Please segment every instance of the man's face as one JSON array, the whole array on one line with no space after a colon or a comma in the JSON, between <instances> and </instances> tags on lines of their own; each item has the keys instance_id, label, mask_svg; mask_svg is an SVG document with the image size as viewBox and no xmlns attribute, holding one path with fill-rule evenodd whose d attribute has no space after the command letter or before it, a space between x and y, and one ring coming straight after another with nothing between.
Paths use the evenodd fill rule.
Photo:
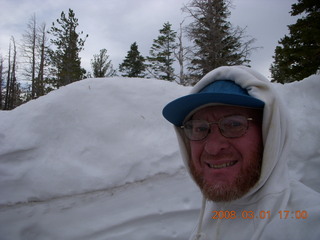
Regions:
<instances>
[{"instance_id":1,"label":"man's face","mask_svg":"<svg viewBox=\"0 0 320 240\"><path fill-rule=\"evenodd\" d=\"M263 148L261 128L261 124L262 114L260 110L230 106L214 106L201 109L194 114L192 120L205 120L208 122L216 122L224 117L232 115L242 115L254 119L249 122L249 126L245 134L240 137L234 138L226 138L220 132L216 124L211 125L211 131L205 139L198 141L190 141L191 153L191 160L189 164L190 169L193 176L203 193L208 199L216 202L223 201L231 201L240 198L249 191L259 179L261 171L261 165Z\"/></svg>"}]
</instances>

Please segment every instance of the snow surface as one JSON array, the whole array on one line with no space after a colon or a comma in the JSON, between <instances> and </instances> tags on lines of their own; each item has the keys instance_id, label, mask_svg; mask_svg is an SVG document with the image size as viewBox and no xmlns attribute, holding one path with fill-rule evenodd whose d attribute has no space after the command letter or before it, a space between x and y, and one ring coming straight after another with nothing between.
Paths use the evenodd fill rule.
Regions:
<instances>
[{"instance_id":1,"label":"snow surface","mask_svg":"<svg viewBox=\"0 0 320 240\"><path fill-rule=\"evenodd\" d=\"M86 79L69 85L36 100L27 103L11 111L0 111L0 240L49 240L54 239L73 240L98 240L187 239L196 224L201 203L201 194L188 175L183 165L172 126L162 118L162 109L166 103L189 92L191 88L160 80L127 78ZM320 105L320 75L314 75L302 81L284 85L276 84L276 88L282 96L288 108L295 127L295 136L289 163L289 167L294 176L320 193L320 151L319 147L320 133L319 123Z\"/></svg>"}]
</instances>

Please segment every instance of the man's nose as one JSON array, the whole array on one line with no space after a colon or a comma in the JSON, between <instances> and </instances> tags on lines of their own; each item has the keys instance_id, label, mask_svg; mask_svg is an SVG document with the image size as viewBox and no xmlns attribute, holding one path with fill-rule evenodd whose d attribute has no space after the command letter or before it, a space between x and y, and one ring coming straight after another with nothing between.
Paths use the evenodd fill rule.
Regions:
<instances>
[{"instance_id":1,"label":"man's nose","mask_svg":"<svg viewBox=\"0 0 320 240\"><path fill-rule=\"evenodd\" d=\"M212 125L209 133L206 139L205 140L205 146L204 148L207 153L212 155L216 155L220 152L228 148L230 145L228 138L224 137L221 133L220 130L216 124Z\"/></svg>"}]
</instances>

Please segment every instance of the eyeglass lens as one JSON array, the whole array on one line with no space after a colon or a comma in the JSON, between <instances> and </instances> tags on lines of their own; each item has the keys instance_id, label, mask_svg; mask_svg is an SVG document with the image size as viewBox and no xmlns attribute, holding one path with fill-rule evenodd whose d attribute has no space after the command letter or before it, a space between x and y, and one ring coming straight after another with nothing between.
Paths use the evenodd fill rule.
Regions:
<instances>
[{"instance_id":1,"label":"eyeglass lens","mask_svg":"<svg viewBox=\"0 0 320 240\"><path fill-rule=\"evenodd\" d=\"M195 141L200 140L206 138L210 131L212 124L217 124L222 135L229 138L234 138L239 137L245 134L248 127L248 118L244 116L240 115L235 115L222 118L217 122L212 122L210 123L204 120L190 120L185 123L183 127L185 133L188 138Z\"/></svg>"}]
</instances>

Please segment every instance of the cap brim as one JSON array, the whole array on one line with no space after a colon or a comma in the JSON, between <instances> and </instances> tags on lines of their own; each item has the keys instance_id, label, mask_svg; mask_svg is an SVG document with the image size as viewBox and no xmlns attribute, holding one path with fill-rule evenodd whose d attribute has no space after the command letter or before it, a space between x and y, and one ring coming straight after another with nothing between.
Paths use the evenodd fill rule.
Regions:
<instances>
[{"instance_id":1,"label":"cap brim","mask_svg":"<svg viewBox=\"0 0 320 240\"><path fill-rule=\"evenodd\" d=\"M177 126L181 126L185 118L189 113L195 109L200 107L200 106L212 103L223 104L237 106L253 108L264 108L264 102L258 99L254 98L250 96L230 94L226 93L197 93L184 96L173 101L166 105L163 110L163 115L168 121Z\"/></svg>"}]
</instances>

